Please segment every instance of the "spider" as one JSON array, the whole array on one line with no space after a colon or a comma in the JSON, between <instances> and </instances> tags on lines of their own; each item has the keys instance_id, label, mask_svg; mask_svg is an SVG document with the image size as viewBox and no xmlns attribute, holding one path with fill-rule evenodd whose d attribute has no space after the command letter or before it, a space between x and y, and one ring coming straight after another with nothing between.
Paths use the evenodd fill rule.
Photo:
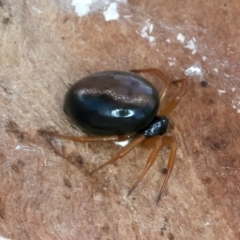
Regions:
<instances>
[{"instance_id":1,"label":"spider","mask_svg":"<svg viewBox=\"0 0 240 240\"><path fill-rule=\"evenodd\" d=\"M167 172L156 201L159 202L161 198L163 191L171 174L175 161L177 149L177 144L173 137L164 135L167 131L169 121L167 117L179 103L181 99L186 93L187 83L185 79L176 80L171 82L161 71L155 68L149 68L147 69L131 70L130 72L116 71L106 71L93 74L81 79L71 86L65 96L64 109L65 113L74 121L76 125L90 135L82 136L67 136L60 134L40 130L41 133L54 137L80 142L95 142L102 141L106 142L123 141L129 139L133 140L108 161L97 168L92 173L108 165L113 163L127 154L138 145L141 144L152 148L151 153L142 172L128 193L127 197L132 193L154 162L158 153L163 146L170 146L170 154L167 166ZM142 72L152 73L161 79L164 84L160 97L158 92L154 86L144 78L137 74ZM172 83L180 83L180 89L177 95L169 101L163 110L159 111L160 102L164 99L169 88Z\"/></svg>"}]
</instances>

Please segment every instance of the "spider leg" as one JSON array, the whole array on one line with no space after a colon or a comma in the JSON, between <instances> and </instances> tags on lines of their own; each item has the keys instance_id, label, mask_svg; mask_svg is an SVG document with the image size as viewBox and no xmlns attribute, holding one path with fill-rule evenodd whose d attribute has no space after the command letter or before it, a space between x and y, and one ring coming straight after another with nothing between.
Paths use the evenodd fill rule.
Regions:
<instances>
[{"instance_id":1,"label":"spider leg","mask_svg":"<svg viewBox=\"0 0 240 240\"><path fill-rule=\"evenodd\" d=\"M165 116L169 115L178 104L183 96L185 95L187 86L187 80L185 79L178 79L180 80L176 80L172 82L173 84L178 83L182 84L181 85L179 93L174 97L160 113L161 116Z\"/></svg>"},{"instance_id":2,"label":"spider leg","mask_svg":"<svg viewBox=\"0 0 240 240\"><path fill-rule=\"evenodd\" d=\"M127 196L129 196L135 189L146 173L152 165L156 159L156 157L160 149L165 146L170 146L171 149L167 167L167 173L161 188L157 199L157 202L159 202L161 198L164 189L170 176L175 162L177 147L177 145L175 141L172 137L164 136L157 136L146 140L146 145L149 146L154 144L155 145L149 157L145 166L145 167L135 183L129 191Z\"/></svg>"},{"instance_id":3,"label":"spider leg","mask_svg":"<svg viewBox=\"0 0 240 240\"><path fill-rule=\"evenodd\" d=\"M154 73L156 75L162 80L165 85L165 86L161 94L160 93L161 98L160 96L160 101L164 98L169 87L171 82L159 69L153 68L149 68L147 69L131 70L129 71L137 73L144 72Z\"/></svg>"},{"instance_id":4,"label":"spider leg","mask_svg":"<svg viewBox=\"0 0 240 240\"><path fill-rule=\"evenodd\" d=\"M172 171L173 167L175 163L176 156L176 152L178 147L176 141L175 142L174 138L167 136L163 136L162 139L162 147L165 146L170 146L170 154L167 166L167 173L166 175L163 183L158 196L157 201L158 202L160 201L163 191L167 183Z\"/></svg>"},{"instance_id":5,"label":"spider leg","mask_svg":"<svg viewBox=\"0 0 240 240\"><path fill-rule=\"evenodd\" d=\"M153 146L154 144L154 147L150 155L142 172L132 187L129 191L127 195L128 197L135 189L146 173L152 165L154 162L158 153L162 146L162 137L160 136L155 136L155 137L147 139L146 141L146 145L149 146Z\"/></svg>"},{"instance_id":6,"label":"spider leg","mask_svg":"<svg viewBox=\"0 0 240 240\"><path fill-rule=\"evenodd\" d=\"M136 133L132 134L117 136L118 135L109 136L68 136L53 132L49 132L44 130L39 130L38 132L43 135L47 135L48 136L53 137L70 140L77 142L97 142L102 141L106 142L113 141L123 141L132 138L135 134Z\"/></svg>"},{"instance_id":7,"label":"spider leg","mask_svg":"<svg viewBox=\"0 0 240 240\"><path fill-rule=\"evenodd\" d=\"M95 172L104 167L115 162L116 161L120 158L121 158L131 151L132 149L141 143L146 139L145 136L141 135L136 138L128 145L120 151L113 157L108 161L103 164L96 169L91 172L91 173Z\"/></svg>"}]
</instances>

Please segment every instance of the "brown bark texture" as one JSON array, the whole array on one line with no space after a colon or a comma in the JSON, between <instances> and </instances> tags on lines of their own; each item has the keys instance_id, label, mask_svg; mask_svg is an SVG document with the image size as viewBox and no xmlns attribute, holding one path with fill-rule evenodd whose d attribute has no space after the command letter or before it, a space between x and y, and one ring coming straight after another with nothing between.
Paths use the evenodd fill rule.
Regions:
<instances>
[{"instance_id":1,"label":"brown bark texture","mask_svg":"<svg viewBox=\"0 0 240 240\"><path fill-rule=\"evenodd\" d=\"M0 203L0 236L14 240L39 239L80 239L157 240L199 240L240 239L239 225L240 221L240 150L239 146L240 126L240 69L239 65L240 47L240 6L238 0L195 1L191 0L176 1L150 0L108 1L96 1L92 3L87 14L79 16L70 1L64 0L0 0ZM113 143L77 143L61 139L44 137L37 132L40 129L73 135L85 134L67 119L62 108L65 94L70 85L82 77L102 70L124 70L149 68L158 68L173 80L186 77L188 84L187 92L178 106L169 116L170 124L168 135L175 138L179 146L175 166L161 201L156 205L156 199L164 178L164 172L169 154L169 149L164 147L158 155L157 160L131 196L126 197L127 193L142 170L150 152L148 148L137 147L114 165L108 166L93 174L89 172L106 161L122 147ZM112 2L117 6L118 18L107 21L104 14ZM159 79L150 74L142 74L160 90L162 86ZM174 88L169 92L168 98L176 92Z\"/></svg>"}]
</instances>

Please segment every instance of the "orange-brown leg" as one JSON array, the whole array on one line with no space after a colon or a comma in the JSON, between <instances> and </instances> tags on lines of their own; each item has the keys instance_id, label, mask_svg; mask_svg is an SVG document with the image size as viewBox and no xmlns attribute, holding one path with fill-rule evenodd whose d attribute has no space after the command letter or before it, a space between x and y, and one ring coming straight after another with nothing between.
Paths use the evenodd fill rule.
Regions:
<instances>
[{"instance_id":1,"label":"orange-brown leg","mask_svg":"<svg viewBox=\"0 0 240 240\"><path fill-rule=\"evenodd\" d=\"M167 104L167 105L160 113L159 115L164 116L168 116L172 111L178 104L183 96L185 95L187 86L187 80L185 79L181 79L171 82L175 84L180 83L181 85L179 93Z\"/></svg>"},{"instance_id":2,"label":"orange-brown leg","mask_svg":"<svg viewBox=\"0 0 240 240\"><path fill-rule=\"evenodd\" d=\"M158 196L157 201L158 202L160 201L163 191L167 183L170 176L175 163L176 156L176 152L178 147L176 141L175 142L174 138L168 136L164 136L162 139L162 147L165 146L169 146L171 150L170 149L170 154L167 166L167 173L166 175L163 183Z\"/></svg>"},{"instance_id":3,"label":"orange-brown leg","mask_svg":"<svg viewBox=\"0 0 240 240\"><path fill-rule=\"evenodd\" d=\"M115 135L111 136L68 136L52 132L48 132L44 130L39 130L39 133L49 136L64 139L70 140L78 142L89 142L108 141L123 141L132 138L136 133L125 135L119 136ZM124 156L128 153L135 147L141 143L146 139L146 137L142 135L138 135L131 143L124 148L117 154L108 161L100 166L96 169L91 172L91 173L95 172L104 167L108 165L113 163Z\"/></svg>"},{"instance_id":4,"label":"orange-brown leg","mask_svg":"<svg viewBox=\"0 0 240 240\"><path fill-rule=\"evenodd\" d=\"M128 197L135 189L146 173L152 165L153 164L160 149L162 145L162 137L160 136L156 136L158 137L151 138L146 140L147 143L149 139L154 145L155 145L150 155L142 172L138 178L137 180L129 191L127 195Z\"/></svg>"},{"instance_id":5,"label":"orange-brown leg","mask_svg":"<svg viewBox=\"0 0 240 240\"><path fill-rule=\"evenodd\" d=\"M113 141L123 141L132 138L135 134L136 133L126 135L116 136L118 135L108 136L66 136L58 133L50 132L43 130L39 130L38 132L43 135L52 136L50 137L55 137L63 139L71 140L77 142L93 142L106 141L104 142Z\"/></svg>"},{"instance_id":6,"label":"orange-brown leg","mask_svg":"<svg viewBox=\"0 0 240 240\"><path fill-rule=\"evenodd\" d=\"M141 143L146 139L146 137L142 135L139 135L138 137L133 140L130 144L125 147L113 157L108 161L103 164L96 169L91 172L91 173L95 172L104 167L115 162L116 161L120 158L121 158L131 151L134 148Z\"/></svg>"},{"instance_id":7,"label":"orange-brown leg","mask_svg":"<svg viewBox=\"0 0 240 240\"><path fill-rule=\"evenodd\" d=\"M159 202L161 198L164 189L166 185L172 171L175 162L177 147L177 145L175 141L172 137L164 136L157 136L147 140L144 144L149 146L150 145L155 145L149 157L145 166L145 167L135 183L128 193L128 196L132 193L154 162L159 151L163 146L170 146L171 149L167 167L167 174L162 185L160 192L157 199L157 202Z\"/></svg>"},{"instance_id":8,"label":"orange-brown leg","mask_svg":"<svg viewBox=\"0 0 240 240\"><path fill-rule=\"evenodd\" d=\"M163 82L165 85L165 86L161 94L160 95L160 100L162 100L164 98L169 87L171 82L159 69L153 68L150 68L146 69L141 69L135 70L131 70L131 72L139 73L142 72L146 72L153 73L159 77Z\"/></svg>"}]
</instances>

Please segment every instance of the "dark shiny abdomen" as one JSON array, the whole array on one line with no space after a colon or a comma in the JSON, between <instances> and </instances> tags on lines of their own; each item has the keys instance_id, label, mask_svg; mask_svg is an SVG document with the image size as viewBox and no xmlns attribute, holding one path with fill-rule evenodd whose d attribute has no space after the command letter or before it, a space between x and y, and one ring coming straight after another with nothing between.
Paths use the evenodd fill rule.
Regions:
<instances>
[{"instance_id":1,"label":"dark shiny abdomen","mask_svg":"<svg viewBox=\"0 0 240 240\"><path fill-rule=\"evenodd\" d=\"M67 115L74 120L77 125L85 131L91 134L98 135L120 135L130 133L137 132L147 126L152 120L156 114L159 106L159 100L158 93L151 83L140 76L129 72L111 71L102 72L94 74L81 79L70 88L65 97L64 109Z\"/></svg>"}]
</instances>

